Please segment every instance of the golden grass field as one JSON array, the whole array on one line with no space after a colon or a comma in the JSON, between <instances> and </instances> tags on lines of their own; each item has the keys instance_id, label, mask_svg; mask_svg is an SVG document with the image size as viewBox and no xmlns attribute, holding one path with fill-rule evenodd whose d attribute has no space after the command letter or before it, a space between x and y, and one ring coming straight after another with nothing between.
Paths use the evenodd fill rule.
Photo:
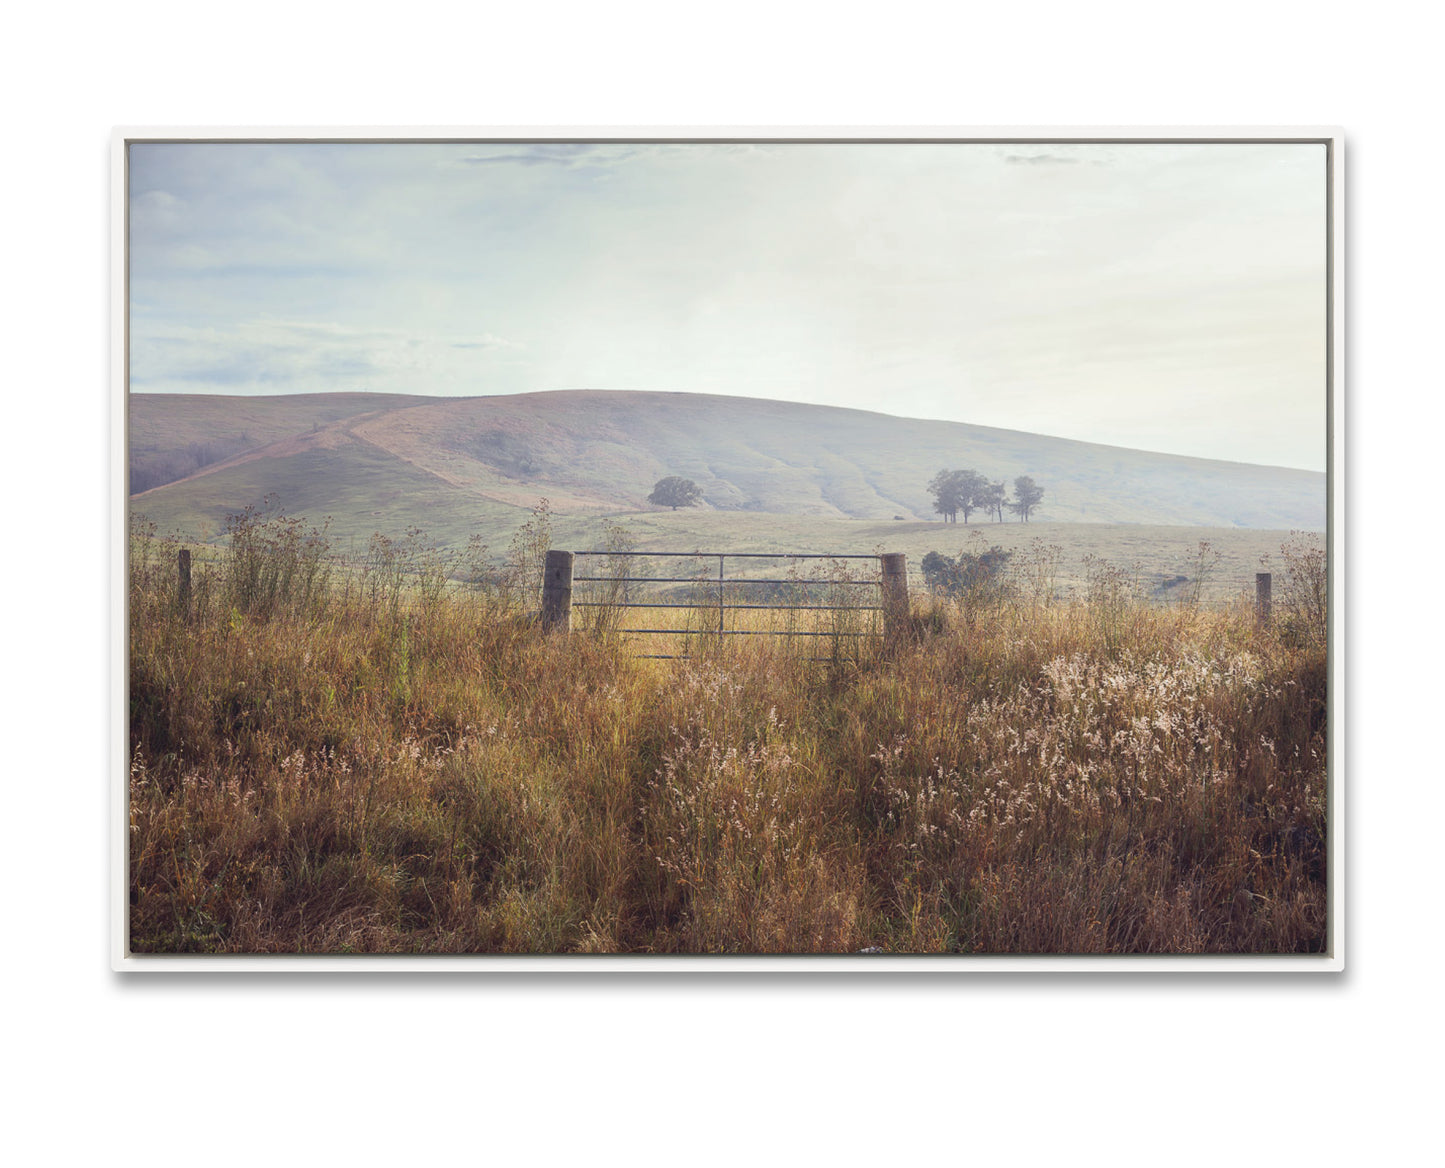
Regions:
<instances>
[{"instance_id":1,"label":"golden grass field","mask_svg":"<svg viewBox=\"0 0 1445 1168\"><path fill-rule=\"evenodd\" d=\"M538 554L556 535L537 526L513 544L508 571L479 587L459 587L419 543L406 561L385 545L356 573L332 571L322 541L258 520L197 568L191 597L178 601L174 548L141 526L133 537L130 584L129 938L133 953L955 953L1311 953L1326 950L1326 677L1322 550L1310 537L1274 547L1277 619L1261 629L1243 595L1151 603L1135 574L1096 559L1071 590L1056 587L1046 557L985 598L935 599L915 590L908 624L892 637L811 640L826 661L807 661L780 637L691 638L688 661L643 660L607 610L579 610L571 634L543 634L529 618ZM862 628L868 617L828 613L814 619Z\"/></svg>"}]
</instances>

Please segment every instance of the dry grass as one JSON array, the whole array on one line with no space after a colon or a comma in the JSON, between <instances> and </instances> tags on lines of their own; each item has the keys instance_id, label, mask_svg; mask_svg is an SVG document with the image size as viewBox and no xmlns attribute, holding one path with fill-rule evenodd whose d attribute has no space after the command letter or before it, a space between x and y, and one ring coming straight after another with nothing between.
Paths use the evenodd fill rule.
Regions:
<instances>
[{"instance_id":1,"label":"dry grass","mask_svg":"<svg viewBox=\"0 0 1445 1168\"><path fill-rule=\"evenodd\" d=\"M230 557L200 568L189 608L176 604L173 554L143 531L134 546L131 592L130 946L137 953L744 952L1165 953L1314 953L1326 948L1325 653L1310 612L1289 610L1271 631L1257 631L1248 607L1152 606L1108 589L1065 605L1024 591L986 607L919 603L912 635L854 659L808 664L769 637L740 638L685 662L640 661L608 630L545 637L497 593L449 589L391 604L384 593L296 572L307 591L270 587L248 608ZM315 548L296 532L290 548L251 539L246 551L303 556Z\"/></svg>"}]
</instances>

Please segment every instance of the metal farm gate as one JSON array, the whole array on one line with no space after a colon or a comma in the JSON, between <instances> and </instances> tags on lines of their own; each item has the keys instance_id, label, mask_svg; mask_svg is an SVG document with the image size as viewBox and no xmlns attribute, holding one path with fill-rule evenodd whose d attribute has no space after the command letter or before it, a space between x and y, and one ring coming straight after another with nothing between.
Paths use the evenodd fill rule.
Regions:
<instances>
[{"instance_id":1,"label":"metal farm gate","mask_svg":"<svg viewBox=\"0 0 1445 1168\"><path fill-rule=\"evenodd\" d=\"M544 627L570 629L572 608L636 611L687 610L700 618L696 625L658 628L659 620L620 623L614 632L649 637L728 637L759 636L852 639L881 637L892 625L898 613L907 611L906 558L901 554L662 552L588 550L576 552L548 551L541 608ZM806 561L841 565L870 560L878 569L856 579L845 567L824 575L745 575L740 567L728 572L728 561L785 561L794 566ZM740 628L728 615L742 613L833 614L832 628ZM573 574L574 561L581 556L621 564L621 570L605 574ZM572 599L572 585L609 586L613 594L604 599ZM664 575L668 565L684 559L715 566L690 575ZM656 574L632 575L632 562L637 559L662 560ZM637 654L644 658L675 659L689 654L652 652ZM869 628L843 627L854 613L866 618ZM636 599L643 587L658 592L664 586L659 595ZM675 598L683 589L690 593L685 600ZM778 600L781 589L793 602ZM710 627L701 624L704 615Z\"/></svg>"}]
</instances>

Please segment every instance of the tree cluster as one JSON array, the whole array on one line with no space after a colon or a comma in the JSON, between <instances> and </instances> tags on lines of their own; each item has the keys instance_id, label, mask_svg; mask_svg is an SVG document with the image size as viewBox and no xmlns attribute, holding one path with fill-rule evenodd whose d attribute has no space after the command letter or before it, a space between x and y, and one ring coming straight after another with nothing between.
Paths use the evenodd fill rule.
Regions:
<instances>
[{"instance_id":1,"label":"tree cluster","mask_svg":"<svg viewBox=\"0 0 1445 1168\"><path fill-rule=\"evenodd\" d=\"M994 481L972 469L952 470L946 469L938 472L929 483L928 490L934 498L934 510L943 516L945 522L957 522L957 515L961 510L966 525L973 512L978 511L990 516L997 522L1003 522L1005 507L1026 522L1042 500L1044 492L1030 476L1020 476L1014 480L1014 498L1010 501L1006 484L1002 480Z\"/></svg>"}]
</instances>

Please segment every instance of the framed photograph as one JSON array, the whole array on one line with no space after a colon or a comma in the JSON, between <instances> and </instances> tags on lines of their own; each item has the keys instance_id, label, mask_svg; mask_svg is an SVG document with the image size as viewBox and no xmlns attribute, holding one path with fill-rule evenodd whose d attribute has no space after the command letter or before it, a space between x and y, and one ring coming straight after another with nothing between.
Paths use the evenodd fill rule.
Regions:
<instances>
[{"instance_id":1,"label":"framed photograph","mask_svg":"<svg viewBox=\"0 0 1445 1168\"><path fill-rule=\"evenodd\" d=\"M1336 129L587 129L465 132L122 130L114 136L114 676L113 963L118 970L1339 970L1343 968L1341 361L1342 137Z\"/></svg>"}]
</instances>

